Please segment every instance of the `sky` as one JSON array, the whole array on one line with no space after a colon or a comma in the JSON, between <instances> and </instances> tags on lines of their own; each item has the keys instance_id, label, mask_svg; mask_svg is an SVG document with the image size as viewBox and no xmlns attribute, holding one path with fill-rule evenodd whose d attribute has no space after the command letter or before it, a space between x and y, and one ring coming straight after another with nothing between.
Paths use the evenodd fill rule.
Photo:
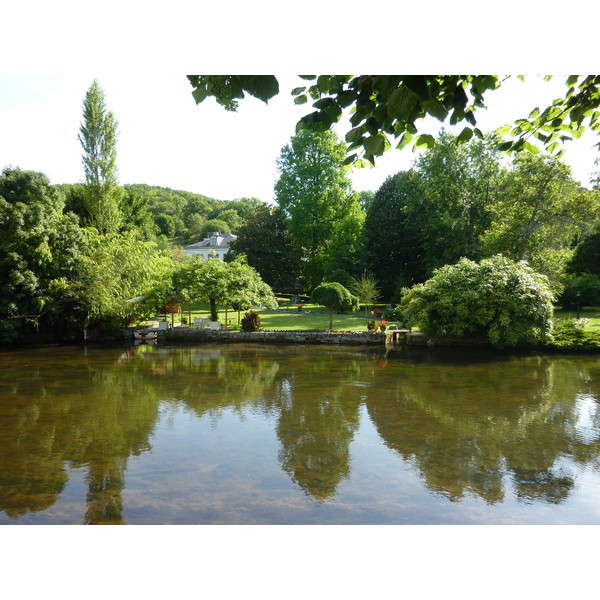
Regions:
<instances>
[{"instance_id":1,"label":"sky","mask_svg":"<svg viewBox=\"0 0 600 600\"><path fill-rule=\"evenodd\" d=\"M237 113L227 111L210 98L196 106L185 72L155 73L145 85L129 72L97 69L69 75L0 75L0 168L10 165L45 173L54 184L83 181L82 150L78 138L84 95L95 78L105 91L107 106L120 122L117 148L120 184L142 183L197 193L223 200L252 196L269 203L274 201L273 186L278 177L276 161L282 149L294 134L297 121L311 110L310 104L295 106L290 91L303 83L296 75L277 75L281 93L266 104L251 97L240 101ZM484 133L525 116L536 106L542 108L564 92L564 76L545 82L538 76L527 76L524 84L512 78L486 97L487 110L476 112L479 127ZM375 168L354 169L350 174L355 190L377 190L387 177L410 167L417 155L409 147L400 151L392 149L379 159ZM599 154L595 144L600 140L587 131L580 139L567 143L563 160L571 166L574 178L587 186L590 175L600 169L593 162ZM420 124L420 132L436 134L442 125L434 118ZM335 128L341 138L350 127L345 119Z\"/></svg>"}]
</instances>

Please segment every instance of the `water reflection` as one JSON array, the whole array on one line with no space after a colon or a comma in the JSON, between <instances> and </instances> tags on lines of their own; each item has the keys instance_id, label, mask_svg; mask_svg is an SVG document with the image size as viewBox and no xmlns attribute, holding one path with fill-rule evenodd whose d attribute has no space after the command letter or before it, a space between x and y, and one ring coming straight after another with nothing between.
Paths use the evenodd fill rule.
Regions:
<instances>
[{"instance_id":1,"label":"water reflection","mask_svg":"<svg viewBox=\"0 0 600 600\"><path fill-rule=\"evenodd\" d=\"M0 353L0 510L16 521L29 513L44 513L63 495L72 470L82 469L87 488L84 524L124 524L124 494L129 459L151 453L157 424L168 409L183 408L190 419L207 420L217 429L225 413L237 414L240 429L251 414L271 423L280 447L276 455L280 468L306 500L326 505L335 504L340 488L359 490L361 483L353 471L353 458L369 459L372 447L355 443L361 427L361 406L365 410L384 447L419 476L428 493L456 504L468 497L480 498L489 506L500 505L510 496L524 504L564 504L574 492L581 473L598 468L600 418L598 403L600 359L592 357L504 356L406 349L385 355L337 348L233 346L170 348L137 345L126 349L51 348ZM233 441L239 430L230 433Z\"/></svg>"},{"instance_id":2,"label":"water reflection","mask_svg":"<svg viewBox=\"0 0 600 600\"><path fill-rule=\"evenodd\" d=\"M583 381L589 381L589 375L578 372L577 360L542 357L472 362L440 361L440 354L435 364L413 364L413 376L396 378L389 389L387 403L371 396L368 401L369 412L384 442L417 468L429 488L453 501L462 499L466 493L477 495L492 504L503 501L509 479L519 499L557 503L567 498L575 483L573 471L556 468L560 458L567 458L575 464L582 465L598 457L598 446L574 434L580 418L578 407ZM592 396L587 396L589 416L598 432L598 406Z\"/></svg>"}]
</instances>

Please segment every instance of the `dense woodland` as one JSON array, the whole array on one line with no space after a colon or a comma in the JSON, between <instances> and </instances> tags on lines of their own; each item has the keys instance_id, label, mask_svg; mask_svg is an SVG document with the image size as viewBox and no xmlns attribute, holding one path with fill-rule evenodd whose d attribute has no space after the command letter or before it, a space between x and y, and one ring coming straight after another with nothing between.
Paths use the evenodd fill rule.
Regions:
<instances>
[{"instance_id":1,"label":"dense woodland","mask_svg":"<svg viewBox=\"0 0 600 600\"><path fill-rule=\"evenodd\" d=\"M389 177L377 190L356 192L348 176L347 145L331 131L300 130L281 151L277 164L280 177L275 184L275 206L254 198L219 200L191 192L141 184L119 185L116 167L116 119L106 108L104 94L95 81L84 100L84 115L80 133L86 177L84 183L52 185L44 174L7 166L0 177L0 285L0 343L80 339L86 329L109 333L156 314L160 306L171 299L208 301L245 308L257 302L273 303L273 290L298 286L307 294L325 282L341 284L359 295L369 287L369 300L399 305L411 288L428 280L442 267L467 259L478 262L499 255L515 262L526 261L531 269L547 278L554 300L566 306L600 303L600 180L589 190L573 180L569 167L559 158L546 153L504 153L496 133L464 139L442 130L434 144L418 156L412 168ZM184 259L183 246L203 239L209 231L231 232L238 236L225 263Z\"/></svg>"}]
</instances>

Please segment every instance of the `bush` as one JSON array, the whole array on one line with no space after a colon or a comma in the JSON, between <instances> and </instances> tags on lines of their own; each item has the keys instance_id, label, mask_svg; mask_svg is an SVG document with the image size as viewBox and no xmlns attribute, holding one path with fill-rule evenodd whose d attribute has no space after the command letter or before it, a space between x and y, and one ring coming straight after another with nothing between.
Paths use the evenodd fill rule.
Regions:
<instances>
[{"instance_id":1,"label":"bush","mask_svg":"<svg viewBox=\"0 0 600 600\"><path fill-rule=\"evenodd\" d=\"M260 317L256 311L250 311L244 314L246 315L241 319L242 330L248 332L253 332L261 330L261 321Z\"/></svg>"},{"instance_id":2,"label":"bush","mask_svg":"<svg viewBox=\"0 0 600 600\"><path fill-rule=\"evenodd\" d=\"M388 321L395 322L403 322L405 319L404 313L402 311L400 306L396 306L387 310L383 313L383 318Z\"/></svg>"},{"instance_id":3,"label":"bush","mask_svg":"<svg viewBox=\"0 0 600 600\"><path fill-rule=\"evenodd\" d=\"M586 330L591 320L587 319L557 319L554 323L551 339L548 345L561 350L579 350L600 349L600 332Z\"/></svg>"},{"instance_id":4,"label":"bush","mask_svg":"<svg viewBox=\"0 0 600 600\"><path fill-rule=\"evenodd\" d=\"M537 343L547 340L552 327L553 299L547 278L535 272L523 261L517 263L499 255L476 263L465 258L454 265L448 265L435 271L433 277L424 283L414 286L403 300L402 307L420 326L422 332L433 340L446 337L487 339L494 346L499 348L524 343Z\"/></svg>"}]
</instances>

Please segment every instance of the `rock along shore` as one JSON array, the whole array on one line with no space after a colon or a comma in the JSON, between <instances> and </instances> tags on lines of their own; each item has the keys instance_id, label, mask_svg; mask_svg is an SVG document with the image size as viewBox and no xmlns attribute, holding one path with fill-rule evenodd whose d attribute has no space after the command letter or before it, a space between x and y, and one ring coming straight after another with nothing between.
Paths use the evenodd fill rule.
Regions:
<instances>
[{"instance_id":1,"label":"rock along shore","mask_svg":"<svg viewBox=\"0 0 600 600\"><path fill-rule=\"evenodd\" d=\"M386 341L386 334L382 332L371 333L365 332L291 331L265 331L251 332L229 331L212 331L189 327L177 327L163 332L162 339L169 342L198 343L246 343L250 342L265 343L300 344L356 345L383 345Z\"/></svg>"},{"instance_id":2,"label":"rock along shore","mask_svg":"<svg viewBox=\"0 0 600 600\"><path fill-rule=\"evenodd\" d=\"M392 342L419 345L425 342L420 339L420 334L412 334L407 331L367 332L332 331L296 331L292 330L247 332L221 330L215 331L186 326L182 326L163 330L158 330L150 328L131 328L123 331L124 339L134 339L133 330L152 332L156 332L159 340L175 343L245 343L249 342L266 343L299 344L356 345L384 345Z\"/></svg>"},{"instance_id":3,"label":"rock along shore","mask_svg":"<svg viewBox=\"0 0 600 600\"><path fill-rule=\"evenodd\" d=\"M125 339L133 339L133 330L157 332L158 340L174 343L192 343L196 344L209 343L263 343L333 345L383 345L396 344L412 346L428 346L428 339L422 333L413 333L407 330L393 330L369 332L331 331L297 331L293 330L249 332L221 330L215 331L187 326L181 326L163 330L159 330L148 328L134 328L128 329L123 332ZM432 346L484 347L490 346L488 340L460 339L454 339L437 340Z\"/></svg>"}]
</instances>

